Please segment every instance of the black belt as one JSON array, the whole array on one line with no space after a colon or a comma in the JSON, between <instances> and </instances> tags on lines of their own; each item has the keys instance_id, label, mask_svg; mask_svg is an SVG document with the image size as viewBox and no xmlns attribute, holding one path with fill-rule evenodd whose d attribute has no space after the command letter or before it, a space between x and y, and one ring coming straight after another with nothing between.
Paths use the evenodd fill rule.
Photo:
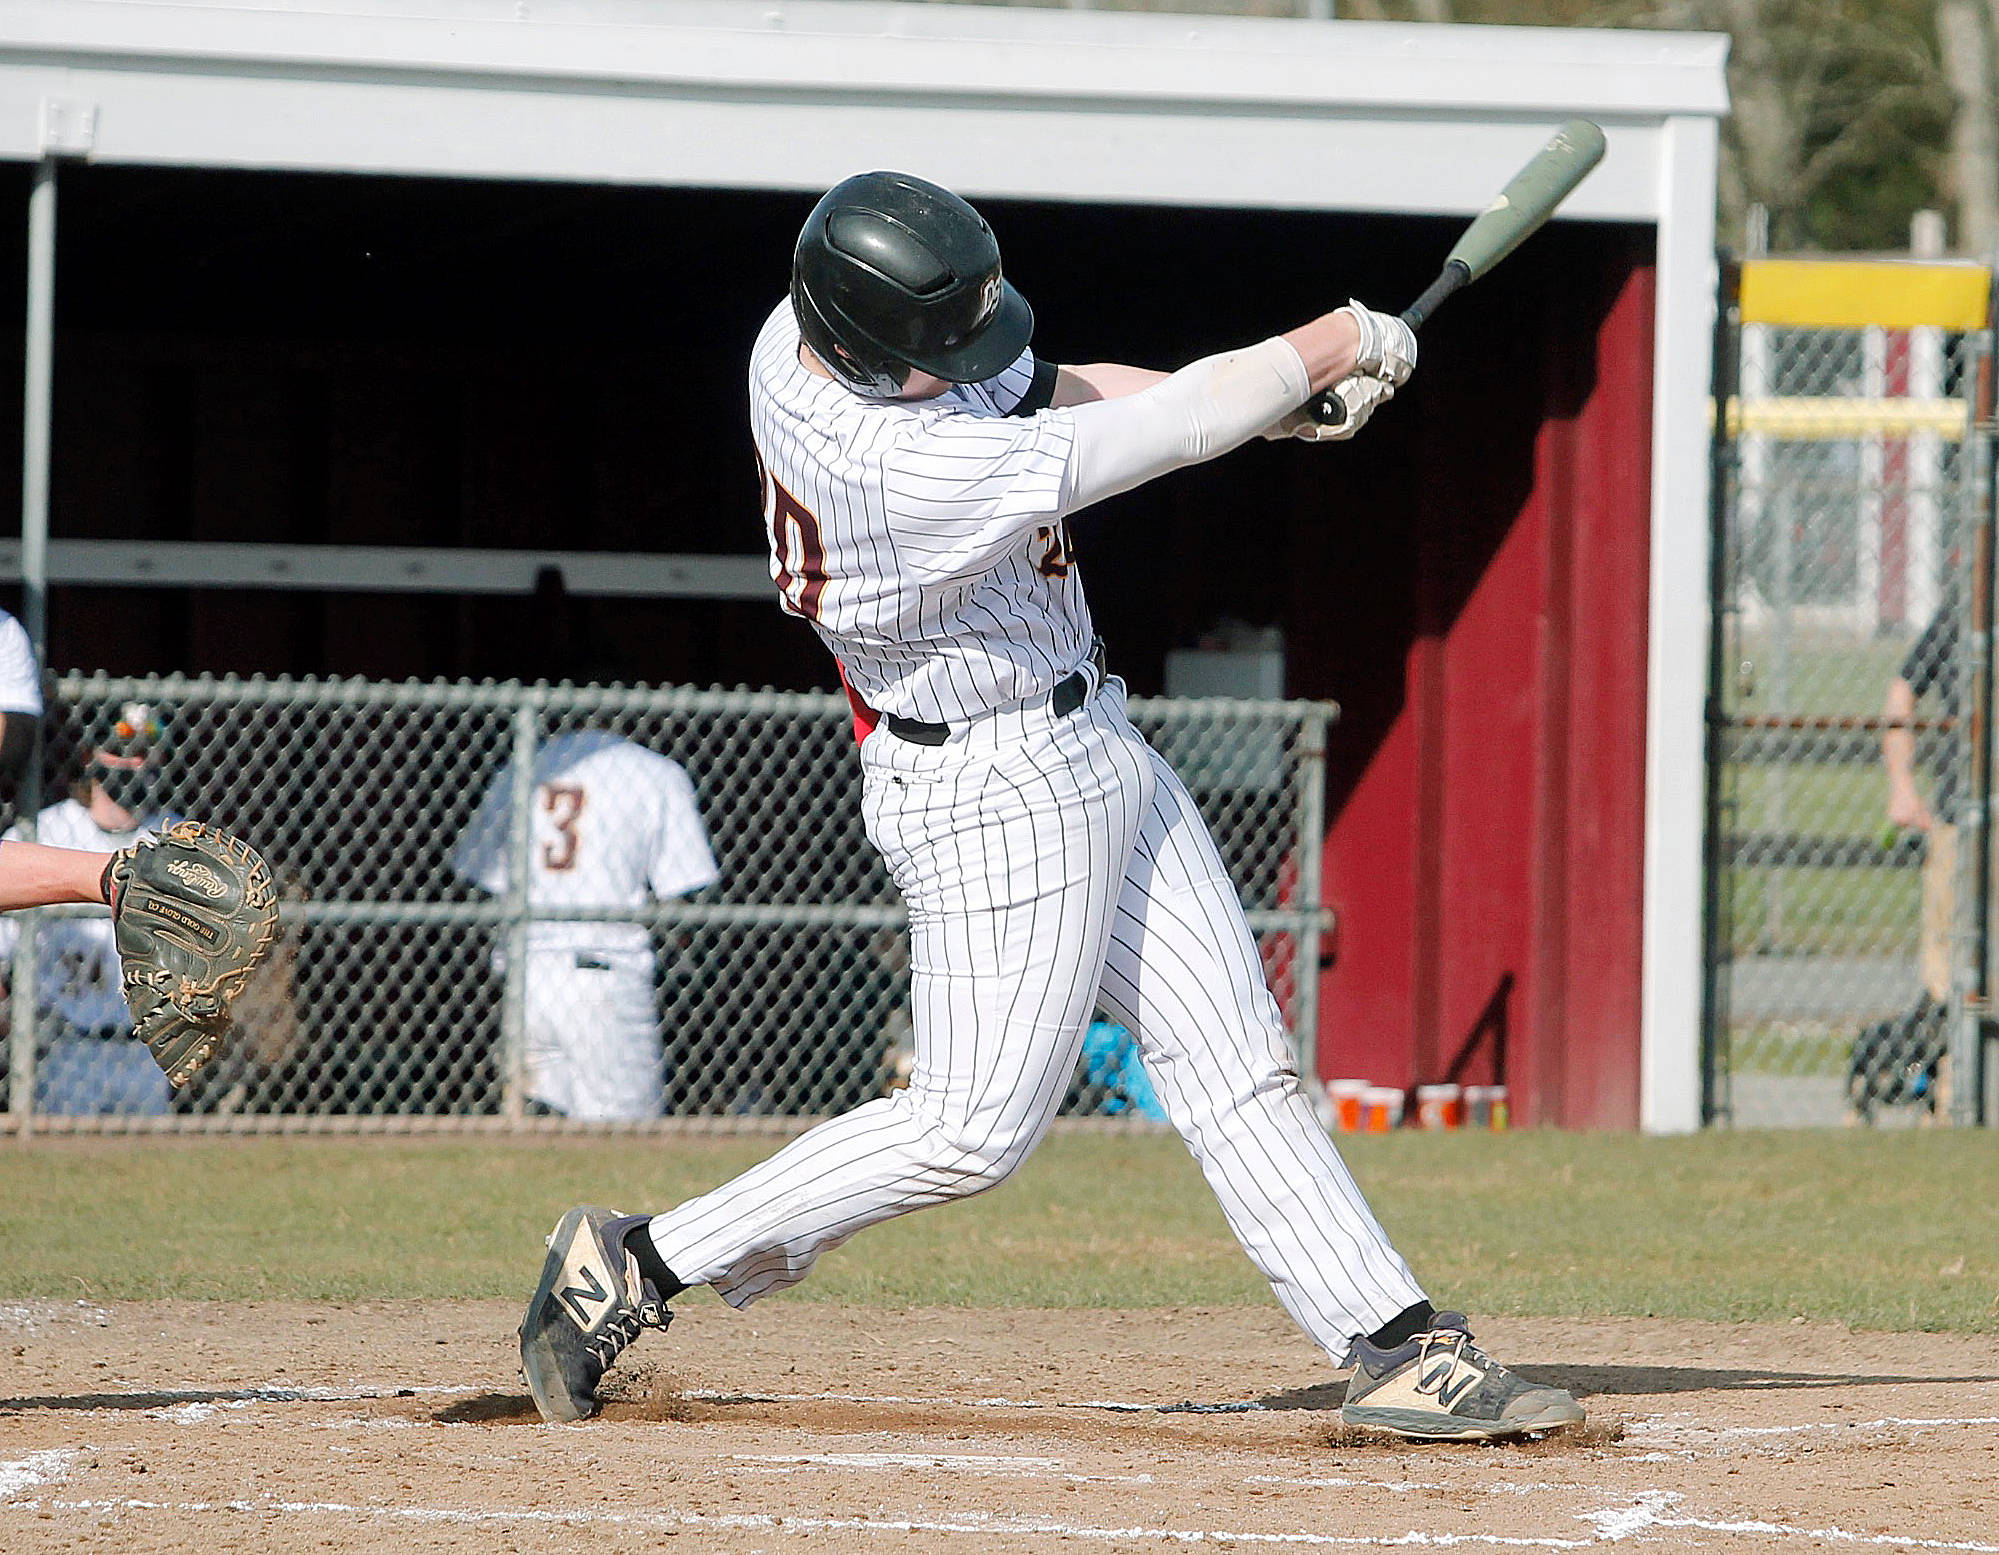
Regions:
<instances>
[{"instance_id":1,"label":"black belt","mask_svg":"<svg viewBox=\"0 0 1999 1555\"><path fill-rule=\"evenodd\" d=\"M1078 710L1088 698L1092 689L1092 672L1097 686L1101 686L1105 678L1104 644L1100 637L1093 642L1084 666L1073 672L1056 685L1050 697L1051 710L1056 718L1064 718ZM952 726L946 723L921 721L888 712L883 717L883 724L900 739L923 745L941 745L949 739Z\"/></svg>"}]
</instances>

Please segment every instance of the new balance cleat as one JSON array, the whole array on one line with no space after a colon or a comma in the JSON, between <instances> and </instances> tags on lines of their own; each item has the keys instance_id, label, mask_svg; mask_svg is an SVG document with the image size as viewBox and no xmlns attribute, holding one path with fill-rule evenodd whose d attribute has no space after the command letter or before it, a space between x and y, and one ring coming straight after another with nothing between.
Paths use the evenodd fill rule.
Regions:
<instances>
[{"instance_id":1,"label":"new balance cleat","mask_svg":"<svg viewBox=\"0 0 1999 1555\"><path fill-rule=\"evenodd\" d=\"M1440 1313L1429 1330L1392 1349L1382 1350L1359 1338L1352 1347L1354 1369L1340 1417L1347 1424L1420 1439L1471 1440L1506 1438L1579 1424L1586 1418L1582 1406L1566 1391L1530 1383L1484 1354L1472 1341L1464 1314Z\"/></svg>"},{"instance_id":2,"label":"new balance cleat","mask_svg":"<svg viewBox=\"0 0 1999 1555\"><path fill-rule=\"evenodd\" d=\"M593 1205L567 1211L549 1237L542 1273L519 1330L522 1372L539 1413L550 1423L570 1423L594 1415L599 1405L598 1388L606 1372L644 1327L665 1329L673 1317L654 1286L641 1277L635 1258L623 1247L622 1236L635 1220Z\"/></svg>"}]
</instances>

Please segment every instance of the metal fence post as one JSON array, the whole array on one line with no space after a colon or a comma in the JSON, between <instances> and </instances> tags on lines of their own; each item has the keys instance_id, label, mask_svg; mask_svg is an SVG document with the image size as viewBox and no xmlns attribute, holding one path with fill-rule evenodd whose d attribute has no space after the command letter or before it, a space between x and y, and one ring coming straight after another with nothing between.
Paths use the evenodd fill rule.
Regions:
<instances>
[{"instance_id":1,"label":"metal fence post","mask_svg":"<svg viewBox=\"0 0 1999 1555\"><path fill-rule=\"evenodd\" d=\"M24 1137L33 1129L38 1037L36 971L36 955L40 911L32 910L19 914L19 933L12 961L10 1003L9 1086L9 1109L15 1132Z\"/></svg>"},{"instance_id":2,"label":"metal fence post","mask_svg":"<svg viewBox=\"0 0 1999 1555\"><path fill-rule=\"evenodd\" d=\"M1995 460L1995 327L1999 327L1999 280L1988 301L1988 326L1980 343L1974 378L1969 437L1971 468L1963 473L1971 491L1971 618L1968 630L1970 695L1969 802L1963 806L1970 852L1959 851L1959 880L1970 884L1969 955L1953 956L1962 997L1949 1036L1952 1085L1950 1120L1961 1127L1996 1121L1988 1113L1985 1066L1987 1021L1991 1000L1991 922L1993 814L1993 616L1995 576L1994 531L1995 506L1999 506L1999 460Z\"/></svg>"},{"instance_id":3,"label":"metal fence post","mask_svg":"<svg viewBox=\"0 0 1999 1555\"><path fill-rule=\"evenodd\" d=\"M524 1117L527 1098L524 1091L526 968L528 952L530 856L535 765L539 716L539 697L526 696L513 713L507 883L505 898L505 970L502 1011L503 1113L511 1122Z\"/></svg>"},{"instance_id":4,"label":"metal fence post","mask_svg":"<svg viewBox=\"0 0 1999 1555\"><path fill-rule=\"evenodd\" d=\"M28 288L25 336L22 520L23 621L38 667L44 654L46 631L46 561L52 409L57 167L54 156L45 156L36 169L28 210ZM32 1127L38 1037L36 967L39 912L22 914L12 967L9 1106L16 1130L25 1136ZM41 747L39 721L20 795L22 831L32 841L39 807Z\"/></svg>"},{"instance_id":5,"label":"metal fence post","mask_svg":"<svg viewBox=\"0 0 1999 1555\"><path fill-rule=\"evenodd\" d=\"M1308 1082L1316 1081L1320 967L1324 914L1322 898L1325 815L1325 777L1328 710L1323 703L1311 704L1302 714L1298 748L1298 926L1294 934L1294 1016L1300 1073Z\"/></svg>"},{"instance_id":6,"label":"metal fence post","mask_svg":"<svg viewBox=\"0 0 1999 1555\"><path fill-rule=\"evenodd\" d=\"M1729 881L1730 794L1724 786L1728 705L1726 661L1734 607L1729 524L1733 477L1734 439L1730 413L1739 395L1738 368L1740 267L1734 256L1725 250L1718 255L1718 290L1712 357L1714 419L1710 448L1709 530L1709 648L1705 716L1705 805L1703 895L1704 963L1701 1042L1701 1121L1710 1126L1726 1115L1728 964L1732 949L1732 923Z\"/></svg>"}]
</instances>

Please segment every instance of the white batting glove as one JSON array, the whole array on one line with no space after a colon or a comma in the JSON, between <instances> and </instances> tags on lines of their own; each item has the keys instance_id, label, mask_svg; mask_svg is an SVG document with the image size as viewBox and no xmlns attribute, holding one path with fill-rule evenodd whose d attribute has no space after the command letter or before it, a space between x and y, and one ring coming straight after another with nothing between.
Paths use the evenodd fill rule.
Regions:
<instances>
[{"instance_id":1,"label":"white batting glove","mask_svg":"<svg viewBox=\"0 0 1999 1555\"><path fill-rule=\"evenodd\" d=\"M1281 440L1291 438L1316 443L1344 441L1353 437L1377 408L1393 397L1394 387L1380 378L1356 373L1334 385L1330 392L1346 411L1344 420L1337 426L1324 425L1315 420L1308 409L1300 407L1260 434L1267 440Z\"/></svg>"},{"instance_id":2,"label":"white batting glove","mask_svg":"<svg viewBox=\"0 0 1999 1555\"><path fill-rule=\"evenodd\" d=\"M1407 380L1416 365L1418 350L1415 334L1399 316L1373 311L1355 299L1336 311L1347 313L1355 322L1359 332L1359 349L1354 370L1386 380L1391 386L1399 386Z\"/></svg>"}]
</instances>

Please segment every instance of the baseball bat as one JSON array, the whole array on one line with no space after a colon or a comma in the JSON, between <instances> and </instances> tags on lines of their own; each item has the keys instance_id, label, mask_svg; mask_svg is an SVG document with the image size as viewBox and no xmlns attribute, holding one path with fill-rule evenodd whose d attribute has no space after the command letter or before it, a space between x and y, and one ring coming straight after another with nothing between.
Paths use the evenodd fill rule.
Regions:
<instances>
[{"instance_id":1,"label":"baseball bat","mask_svg":"<svg viewBox=\"0 0 1999 1555\"><path fill-rule=\"evenodd\" d=\"M1579 118L1568 120L1461 234L1434 282L1400 315L1414 332L1455 292L1490 271L1551 217L1555 210L1601 160L1605 149L1605 135L1595 123ZM1330 390L1309 401L1310 414L1322 425L1339 426L1346 416L1344 408Z\"/></svg>"}]
</instances>

